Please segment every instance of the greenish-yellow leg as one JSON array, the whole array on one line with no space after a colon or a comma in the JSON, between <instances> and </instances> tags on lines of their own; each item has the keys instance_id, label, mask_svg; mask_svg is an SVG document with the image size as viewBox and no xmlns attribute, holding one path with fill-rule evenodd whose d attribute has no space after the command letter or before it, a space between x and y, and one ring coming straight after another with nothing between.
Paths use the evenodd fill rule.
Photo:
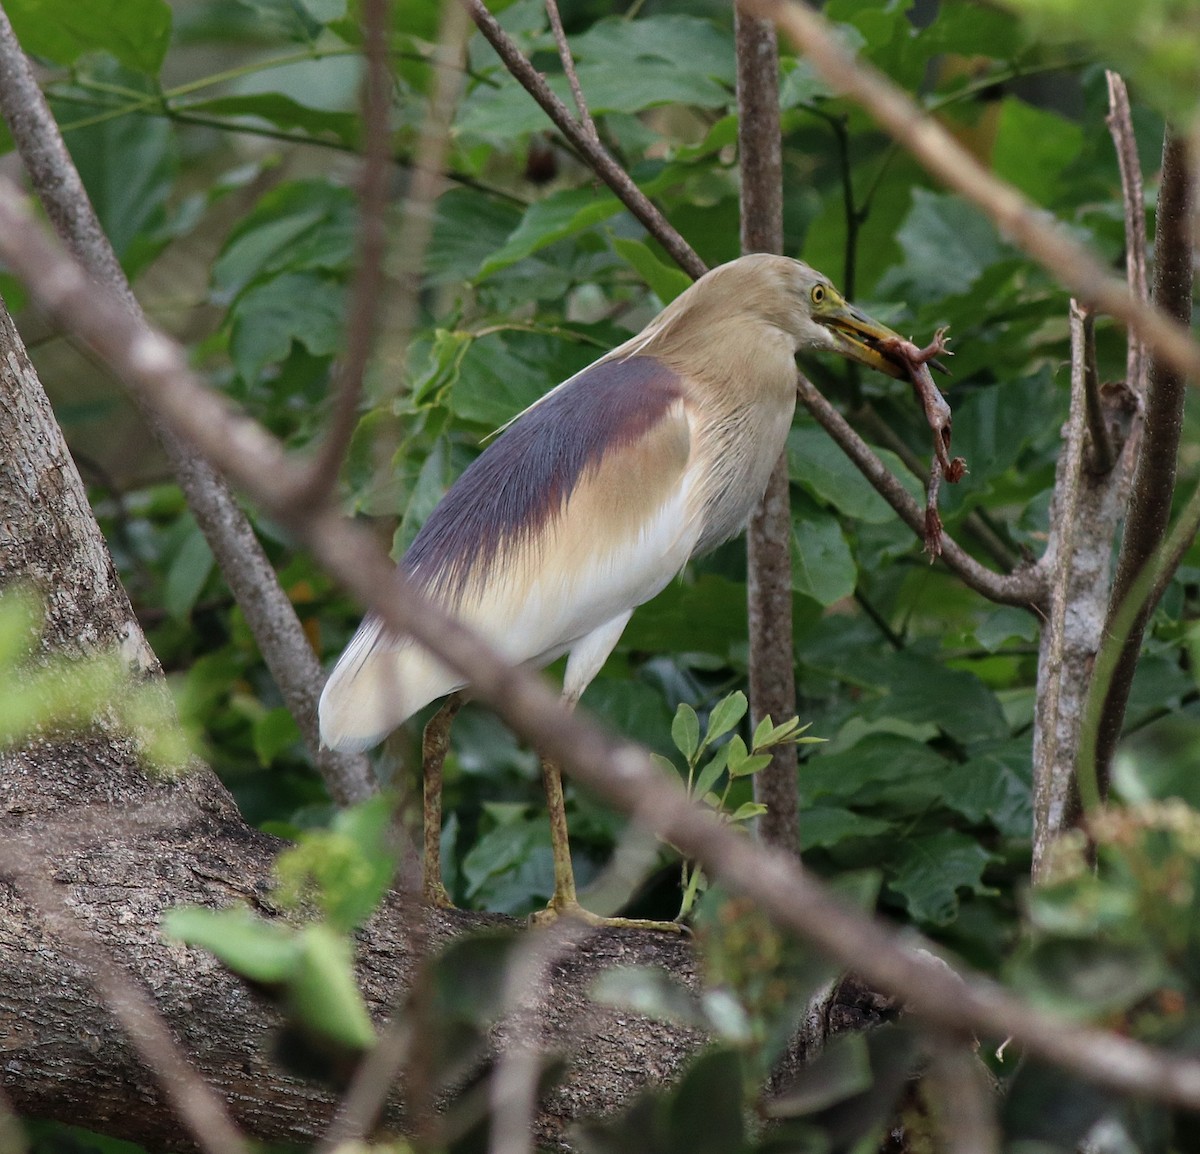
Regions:
<instances>
[{"instance_id":1,"label":"greenish-yellow leg","mask_svg":"<svg viewBox=\"0 0 1200 1154\"><path fill-rule=\"evenodd\" d=\"M443 766L448 749L452 722L463 703L463 695L457 692L450 695L426 725L423 735L422 750L423 772L423 834L424 838L423 887L425 900L429 904L451 909L453 903L443 884L440 861Z\"/></svg>"},{"instance_id":2,"label":"greenish-yellow leg","mask_svg":"<svg viewBox=\"0 0 1200 1154\"><path fill-rule=\"evenodd\" d=\"M625 927L679 933L685 930L680 923L621 918L602 917L584 909L578 902L570 853L569 840L560 769L550 759L542 758L542 770L549 811L554 867L555 890L548 907L532 916L532 924L547 924L562 916L569 916L596 927Z\"/></svg>"}]
</instances>

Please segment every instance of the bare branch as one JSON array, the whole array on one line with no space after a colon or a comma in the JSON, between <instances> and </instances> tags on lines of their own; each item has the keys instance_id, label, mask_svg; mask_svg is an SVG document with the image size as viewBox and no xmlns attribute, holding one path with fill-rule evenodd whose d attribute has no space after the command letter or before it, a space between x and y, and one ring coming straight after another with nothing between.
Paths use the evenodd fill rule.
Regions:
<instances>
[{"instance_id":1,"label":"bare branch","mask_svg":"<svg viewBox=\"0 0 1200 1154\"><path fill-rule=\"evenodd\" d=\"M228 1114L224 1103L189 1064L149 997L83 928L42 874L50 867L42 853L24 837L0 843L0 871L15 883L24 897L36 908L57 939L83 967L96 991L121 1024L148 1070L155 1077L198 1146L209 1154L249 1154L249 1146Z\"/></svg>"},{"instance_id":2,"label":"bare branch","mask_svg":"<svg viewBox=\"0 0 1200 1154\"><path fill-rule=\"evenodd\" d=\"M754 723L769 714L777 723L796 714L792 618L791 511L787 451L776 462L763 497L751 516L747 532L747 577L750 705ZM783 252L782 171L777 42L773 26L735 9L738 119L738 156L741 196L741 242L742 252ZM757 822L757 832L765 843L798 853L797 751L794 745L786 744L773 749L771 763L754 777L754 799L767 807Z\"/></svg>"},{"instance_id":3,"label":"bare branch","mask_svg":"<svg viewBox=\"0 0 1200 1154\"><path fill-rule=\"evenodd\" d=\"M578 121L583 129L598 146L600 142L598 132L587 106L585 97L575 68L574 61L566 36L557 2L557 0L545 0L546 9L563 68L569 84L578 113Z\"/></svg>"},{"instance_id":4,"label":"bare branch","mask_svg":"<svg viewBox=\"0 0 1200 1154\"><path fill-rule=\"evenodd\" d=\"M1087 677L1079 677L1067 654L1082 651L1088 659L1099 643L1099 618L1095 587L1090 588L1091 596L1082 596L1075 564L1080 552L1076 542L1085 477L1084 463L1086 426L1084 310L1072 300L1069 318L1071 337L1071 398L1064 446L1058 461L1048 548L1045 555L1052 575L1047 618L1042 629L1039 656L1033 754L1034 780L1033 881L1044 875L1050 842L1078 819L1079 803L1075 777L1075 752ZM1101 574L1101 594L1108 574L1106 565ZM1068 641L1068 612L1072 610L1071 637Z\"/></svg>"},{"instance_id":5,"label":"bare branch","mask_svg":"<svg viewBox=\"0 0 1200 1154\"><path fill-rule=\"evenodd\" d=\"M359 180L359 230L355 260L356 270L348 298L345 350L337 366L331 417L308 479L305 501L321 500L333 487L356 425L363 381L372 350L384 280L384 256L387 245L386 213L391 155L389 123L391 80L388 58L389 0L363 0L364 54L367 62L362 97L365 157Z\"/></svg>"},{"instance_id":6,"label":"bare branch","mask_svg":"<svg viewBox=\"0 0 1200 1154\"><path fill-rule=\"evenodd\" d=\"M143 415L166 451L187 500L256 639L265 660L335 801L344 803L365 798L376 789L369 765L364 756L340 754L321 748L315 710L323 675L296 615L248 521L221 477L151 408L142 405ZM0 107L44 208L70 250L98 283L109 286L132 316L143 317L114 252L97 219L53 117L4 12L0 6Z\"/></svg>"},{"instance_id":7,"label":"bare branch","mask_svg":"<svg viewBox=\"0 0 1200 1154\"><path fill-rule=\"evenodd\" d=\"M1142 433L1109 613L1110 623L1138 576L1166 535L1174 494L1187 379L1155 349L1151 360ZM1182 136L1169 131L1164 142L1162 176L1156 218L1154 303L1159 310L1189 324L1192 308L1193 261L1192 244L1193 185L1187 146ZM1127 704L1146 626L1156 604L1148 600L1134 619L1105 698L1097 741L1095 773L1099 797L1105 797L1112 759L1123 728Z\"/></svg>"},{"instance_id":8,"label":"bare branch","mask_svg":"<svg viewBox=\"0 0 1200 1154\"><path fill-rule=\"evenodd\" d=\"M867 479L913 531L923 539L925 531L925 512L838 411L803 375L798 374L798 396L816 419L854 462ZM970 587L995 602L1034 609L1043 603L1047 592L1045 572L1042 566L1024 568L1009 575L998 574L980 564L944 533L941 540L941 560Z\"/></svg>"},{"instance_id":9,"label":"bare branch","mask_svg":"<svg viewBox=\"0 0 1200 1154\"><path fill-rule=\"evenodd\" d=\"M1121 176L1125 218L1126 277L1130 293L1139 301L1148 302L1146 213L1143 182L1127 89L1119 73L1106 71L1110 108L1107 120L1114 144ZM1131 332L1128 339L1126 381L1129 388L1139 397L1144 397L1147 388L1148 354L1144 341L1135 332Z\"/></svg>"},{"instance_id":10,"label":"bare branch","mask_svg":"<svg viewBox=\"0 0 1200 1154\"><path fill-rule=\"evenodd\" d=\"M470 16L513 76L531 95L590 167L610 188L682 269L696 280L708 269L702 260L606 150L586 132L483 4L482 0L461 0Z\"/></svg>"},{"instance_id":11,"label":"bare branch","mask_svg":"<svg viewBox=\"0 0 1200 1154\"><path fill-rule=\"evenodd\" d=\"M828 21L808 6L789 0L741 0L748 10L774 21L792 38L825 80L859 104L935 177L983 210L1003 232L1081 300L1122 322L1155 348L1159 357L1184 375L1200 378L1200 346L1193 342L1184 326L1165 313L1138 300L1099 260L1073 241L1060 226L1010 184L993 176L933 118L925 113L914 100L865 61L856 60L841 44Z\"/></svg>"}]
</instances>

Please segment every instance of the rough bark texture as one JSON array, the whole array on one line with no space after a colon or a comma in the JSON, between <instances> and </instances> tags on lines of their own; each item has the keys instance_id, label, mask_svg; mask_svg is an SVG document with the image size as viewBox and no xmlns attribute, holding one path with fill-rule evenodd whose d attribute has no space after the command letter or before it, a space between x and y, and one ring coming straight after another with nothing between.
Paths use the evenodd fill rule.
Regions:
<instances>
[{"instance_id":1,"label":"rough bark texture","mask_svg":"<svg viewBox=\"0 0 1200 1154\"><path fill-rule=\"evenodd\" d=\"M1034 781L1034 828L1032 874L1035 881L1044 875L1050 843L1077 820L1079 808L1075 768L1095 657L1102 641L1109 594L1113 540L1128 497L1130 471L1125 458L1128 442L1117 443L1117 466L1101 476L1086 468L1086 413L1083 314L1072 301L1072 352L1071 409L1065 432L1065 445L1058 461L1047 548L1043 561L1052 577L1047 618L1040 635L1033 751ZM1106 399L1119 405L1126 394L1110 392ZM1105 418L1119 427L1110 409Z\"/></svg>"},{"instance_id":2,"label":"rough bark texture","mask_svg":"<svg viewBox=\"0 0 1200 1154\"><path fill-rule=\"evenodd\" d=\"M306 1141L319 1137L332 1115L336 1099L329 1089L288 1074L273 1058L282 1020L274 1007L204 953L164 942L158 925L163 911L183 902L219 906L242 902L268 915L272 860L281 843L244 826L225 791L206 769L175 783L154 781L128 756L103 738L40 746L0 758L0 824L5 838L27 842L33 869L41 856L61 900L112 958L146 987L196 1068L227 1102L243 1129L259 1139ZM14 885L0 884L0 1085L21 1114L76 1122L159 1149L179 1145L180 1125L166 1106L153 1074L141 1065L107 1009L98 1004L86 977ZM523 1016L535 1024L537 1048L571 1055L568 1077L545 1101L537 1125L538 1140L555 1142L573 1119L611 1110L646 1086L669 1080L702 1039L630 1013L598 1007L586 994L597 973L614 965L657 964L692 979L690 945L668 936L627 932L599 934L564 956ZM365 997L376 1020L387 1019L413 982L414 943L400 900L393 895L359 936L358 971ZM430 943L436 947L465 930L513 921L440 910L430 915ZM385 1125L402 1126L399 1096L389 1104Z\"/></svg>"},{"instance_id":3,"label":"rough bark texture","mask_svg":"<svg viewBox=\"0 0 1200 1154\"><path fill-rule=\"evenodd\" d=\"M787 461L784 453L774 469L763 500L752 515L747 533L749 632L749 683L752 718L754 722L769 714L777 723L796 714L793 644L790 540L791 522ZM735 10L741 189L741 241L743 252L782 252L782 175L777 46L773 25L746 15L740 8ZM774 750L771 763L754 777L754 798L768 809L758 822L759 835L769 844L795 851L798 846L797 756L794 745Z\"/></svg>"}]
</instances>

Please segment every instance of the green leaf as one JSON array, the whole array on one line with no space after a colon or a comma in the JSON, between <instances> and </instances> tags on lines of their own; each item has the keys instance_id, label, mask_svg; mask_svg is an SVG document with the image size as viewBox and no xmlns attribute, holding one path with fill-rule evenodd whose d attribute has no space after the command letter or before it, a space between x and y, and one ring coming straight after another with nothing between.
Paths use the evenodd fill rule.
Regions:
<instances>
[{"instance_id":1,"label":"green leaf","mask_svg":"<svg viewBox=\"0 0 1200 1154\"><path fill-rule=\"evenodd\" d=\"M214 558L208 543L198 527L193 523L192 527L171 563L167 572L164 590L164 606L176 620L185 620L190 614L214 567Z\"/></svg>"},{"instance_id":2,"label":"green leaf","mask_svg":"<svg viewBox=\"0 0 1200 1154\"><path fill-rule=\"evenodd\" d=\"M743 1149L744 1140L743 1065L738 1053L731 1049L708 1050L692 1064L676 1091L666 1128L671 1142L666 1149L672 1154L729 1154Z\"/></svg>"},{"instance_id":3,"label":"green leaf","mask_svg":"<svg viewBox=\"0 0 1200 1154\"><path fill-rule=\"evenodd\" d=\"M671 734L676 747L690 763L699 748L700 738L699 720L694 709L688 703L679 703L672 723Z\"/></svg>"},{"instance_id":4,"label":"green leaf","mask_svg":"<svg viewBox=\"0 0 1200 1154\"><path fill-rule=\"evenodd\" d=\"M261 765L268 766L282 753L301 739L301 734L289 709L281 706L267 712L253 721L253 744L255 753Z\"/></svg>"},{"instance_id":5,"label":"green leaf","mask_svg":"<svg viewBox=\"0 0 1200 1154\"><path fill-rule=\"evenodd\" d=\"M844 808L832 806L817 806L803 811L800 818L801 848L806 851L817 848L827 848L848 840L881 836L894 829L893 823L883 819L865 816Z\"/></svg>"},{"instance_id":6,"label":"green leaf","mask_svg":"<svg viewBox=\"0 0 1200 1154\"><path fill-rule=\"evenodd\" d=\"M604 970L591 986L590 995L597 1002L655 1018L677 1025L698 1029L703 1028L705 1023L694 992L664 970L648 966L620 966Z\"/></svg>"},{"instance_id":7,"label":"green leaf","mask_svg":"<svg viewBox=\"0 0 1200 1154\"><path fill-rule=\"evenodd\" d=\"M924 743L891 733L866 734L850 748L831 753L821 752L805 761L800 773L801 798L808 804L825 797L862 805L878 803L887 795L890 787L898 783L917 795L913 801L920 809L941 795L941 777L949 767L947 761Z\"/></svg>"},{"instance_id":8,"label":"green leaf","mask_svg":"<svg viewBox=\"0 0 1200 1154\"><path fill-rule=\"evenodd\" d=\"M993 857L977 840L955 830L943 830L926 836L906 839L900 845L894 872L888 882L889 889L901 896L914 920L938 926L950 924L957 911L959 890L964 889L974 893L989 893L982 881L982 873Z\"/></svg>"},{"instance_id":9,"label":"green leaf","mask_svg":"<svg viewBox=\"0 0 1200 1154\"><path fill-rule=\"evenodd\" d=\"M857 580L857 569L846 538L836 517L804 498L799 498L794 505L793 534L791 539L793 568L793 589L827 607L853 594Z\"/></svg>"},{"instance_id":10,"label":"green leaf","mask_svg":"<svg viewBox=\"0 0 1200 1154\"><path fill-rule=\"evenodd\" d=\"M770 1115L777 1118L793 1117L811 1114L870 1090L874 1082L866 1038L862 1035L850 1033L833 1038L813 1061L802 1066L794 1076L789 1087L780 1095L772 1098L769 1105Z\"/></svg>"},{"instance_id":11,"label":"green leaf","mask_svg":"<svg viewBox=\"0 0 1200 1154\"><path fill-rule=\"evenodd\" d=\"M823 429L813 424L799 424L789 432L787 447L790 476L820 501L827 502L844 515L857 521L880 524L893 520L897 516L840 447L836 445Z\"/></svg>"},{"instance_id":12,"label":"green leaf","mask_svg":"<svg viewBox=\"0 0 1200 1154\"><path fill-rule=\"evenodd\" d=\"M301 933L299 959L289 985L289 999L297 1016L316 1032L344 1045L363 1050L369 1049L375 1042L375 1032L354 976L352 949L349 940L326 925L319 924L306 927Z\"/></svg>"},{"instance_id":13,"label":"green leaf","mask_svg":"<svg viewBox=\"0 0 1200 1154\"><path fill-rule=\"evenodd\" d=\"M614 236L612 243L615 250L643 279L662 304L666 305L691 285L692 279L678 267L661 262L647 244L641 241Z\"/></svg>"},{"instance_id":14,"label":"green leaf","mask_svg":"<svg viewBox=\"0 0 1200 1154\"><path fill-rule=\"evenodd\" d=\"M296 930L282 922L269 922L240 906L222 910L214 910L197 907L177 907L166 912L163 921L164 933L188 945L208 950L230 969L254 981L273 984L289 981L298 969L302 947Z\"/></svg>"},{"instance_id":15,"label":"green leaf","mask_svg":"<svg viewBox=\"0 0 1200 1154\"><path fill-rule=\"evenodd\" d=\"M974 822L990 821L1004 836L1025 839L1031 837L1033 827L1031 750L1026 740L1005 743L950 770L943 779L943 794L946 805Z\"/></svg>"},{"instance_id":16,"label":"green leaf","mask_svg":"<svg viewBox=\"0 0 1200 1154\"><path fill-rule=\"evenodd\" d=\"M991 162L996 175L1009 181L1036 202L1047 206L1055 202L1062 189L1064 171L1075 161L1083 147L1083 130L1079 125L1052 111L1037 108L1010 96L1002 101Z\"/></svg>"},{"instance_id":17,"label":"green leaf","mask_svg":"<svg viewBox=\"0 0 1200 1154\"><path fill-rule=\"evenodd\" d=\"M239 375L245 381L254 382L268 365L281 363L288 358L294 343L301 345L315 356L332 356L341 346L345 316L345 290L341 284L312 272L283 275L251 287L239 299L232 313L230 352Z\"/></svg>"},{"instance_id":18,"label":"green leaf","mask_svg":"<svg viewBox=\"0 0 1200 1154\"><path fill-rule=\"evenodd\" d=\"M735 823L745 821L762 815L767 812L768 807L764 804L752 802L744 802L730 816L730 821Z\"/></svg>"},{"instance_id":19,"label":"green leaf","mask_svg":"<svg viewBox=\"0 0 1200 1154\"><path fill-rule=\"evenodd\" d=\"M296 181L282 184L263 195L249 214L233 229L212 269L213 284L225 295L233 295L254 280L286 272L341 270L348 268L354 253L356 205L351 190L319 181Z\"/></svg>"},{"instance_id":20,"label":"green leaf","mask_svg":"<svg viewBox=\"0 0 1200 1154\"><path fill-rule=\"evenodd\" d=\"M481 278L499 271L553 243L591 228L622 210L621 202L611 193L600 193L590 188L561 190L537 201L527 209L520 223L502 247L486 258L479 272Z\"/></svg>"},{"instance_id":21,"label":"green leaf","mask_svg":"<svg viewBox=\"0 0 1200 1154\"><path fill-rule=\"evenodd\" d=\"M86 54L101 51L109 53L125 67L146 75L157 76L169 43L172 19L170 6L161 0L36 0L7 0L5 8L24 51L70 66Z\"/></svg>"},{"instance_id":22,"label":"green leaf","mask_svg":"<svg viewBox=\"0 0 1200 1154\"><path fill-rule=\"evenodd\" d=\"M309 107L280 92L259 92L219 97L191 102L178 107L183 114L235 119L248 118L266 122L284 130L300 130L314 137L331 136L348 145L354 144L358 137L358 118L352 113Z\"/></svg>"},{"instance_id":23,"label":"green leaf","mask_svg":"<svg viewBox=\"0 0 1200 1154\"><path fill-rule=\"evenodd\" d=\"M710 744L734 728L746 714L748 707L748 702L745 694L740 690L730 694L716 704L710 714L704 744Z\"/></svg>"},{"instance_id":24,"label":"green leaf","mask_svg":"<svg viewBox=\"0 0 1200 1154\"><path fill-rule=\"evenodd\" d=\"M939 300L948 296L968 292L992 263L999 260L1005 251L992 223L972 206L950 194L939 194L919 187L912 190L913 204L896 235L906 258L904 264L882 279L876 291L883 296L908 291L922 298Z\"/></svg>"},{"instance_id":25,"label":"green leaf","mask_svg":"<svg viewBox=\"0 0 1200 1154\"><path fill-rule=\"evenodd\" d=\"M697 797L704 797L712 788L726 767L731 746L727 744L718 749L697 776L694 784L693 795Z\"/></svg>"},{"instance_id":26,"label":"green leaf","mask_svg":"<svg viewBox=\"0 0 1200 1154\"><path fill-rule=\"evenodd\" d=\"M1091 1020L1130 1008L1154 990L1171 981L1163 960L1148 941L1120 943L1089 939L1051 939L1040 942L1022 956L1013 968L1013 980L1025 996L1045 1007L1078 1019Z\"/></svg>"},{"instance_id":27,"label":"green leaf","mask_svg":"<svg viewBox=\"0 0 1200 1154\"><path fill-rule=\"evenodd\" d=\"M767 753L761 754L749 754L735 761L731 752L730 758L729 771L731 777L736 778L751 776L770 764L773 755Z\"/></svg>"}]
</instances>

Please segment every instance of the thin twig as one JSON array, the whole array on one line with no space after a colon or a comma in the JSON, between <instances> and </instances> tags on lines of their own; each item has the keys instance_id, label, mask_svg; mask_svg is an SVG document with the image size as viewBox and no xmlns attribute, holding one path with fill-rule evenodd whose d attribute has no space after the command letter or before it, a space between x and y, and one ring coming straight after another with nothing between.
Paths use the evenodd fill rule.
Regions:
<instances>
[{"instance_id":1,"label":"thin twig","mask_svg":"<svg viewBox=\"0 0 1200 1154\"><path fill-rule=\"evenodd\" d=\"M462 0L466 10L514 78L526 89L591 168L610 188L680 267L696 280L708 270L705 263L607 151L586 132L484 5L481 0Z\"/></svg>"},{"instance_id":2,"label":"thin twig","mask_svg":"<svg viewBox=\"0 0 1200 1154\"><path fill-rule=\"evenodd\" d=\"M224 1103L189 1064L148 995L80 924L78 919L42 875L50 867L45 857L23 838L0 845L0 872L8 876L43 918L68 953L82 966L100 998L120 1023L146 1067L158 1081L164 1094L198 1146L209 1154L249 1154L250 1147L230 1117Z\"/></svg>"},{"instance_id":3,"label":"thin twig","mask_svg":"<svg viewBox=\"0 0 1200 1154\"><path fill-rule=\"evenodd\" d=\"M835 407L802 374L798 374L798 396L816 419L847 454L867 479L913 531L923 539L925 532L925 512ZM997 603L1033 608L1042 604L1047 590L1045 574L1041 567L1024 568L1008 575L998 574L980 564L943 532L941 540L941 560L971 588Z\"/></svg>"},{"instance_id":4,"label":"thin twig","mask_svg":"<svg viewBox=\"0 0 1200 1154\"><path fill-rule=\"evenodd\" d=\"M372 350L384 280L384 257L387 245L386 216L390 167L390 126L391 74L388 64L389 0L363 0L362 15L366 69L363 85L364 160L359 183L359 234L356 249L356 270L350 290L346 324L346 346L336 371L332 410L327 429L310 471L305 501L320 501L333 487L358 420L358 410L364 377Z\"/></svg>"},{"instance_id":5,"label":"thin twig","mask_svg":"<svg viewBox=\"0 0 1200 1154\"><path fill-rule=\"evenodd\" d=\"M12 183L0 179L0 254L41 303L78 337L90 343L185 435L192 439L312 551L315 560L378 613L389 630L409 634L457 674L514 729L623 812L639 814L657 834L700 862L711 876L752 897L777 923L792 929L876 987L903 999L913 1014L937 1029L1013 1038L1028 1050L1111 1088L1200 1110L1200 1060L1169 1054L1104 1030L1082 1027L1034 1007L985 978L964 979L917 947L923 944L847 906L801 868L795 858L745 838L703 806L690 803L677 779L659 770L645 752L604 732L581 713L564 710L555 693L531 671L511 667L474 633L411 588L370 534L327 506L304 512L286 504L298 470L272 437L207 389L189 367L183 349L133 316L109 291L95 285L38 227Z\"/></svg>"},{"instance_id":6,"label":"thin twig","mask_svg":"<svg viewBox=\"0 0 1200 1154\"><path fill-rule=\"evenodd\" d=\"M323 674L291 603L282 588L250 524L220 475L151 408L143 406L143 414L173 465L179 484L255 637L264 658L334 800L343 803L365 799L376 789L368 760L363 755L338 753L321 748L315 712ZM112 289L130 315L145 320L116 256L95 215L79 175L4 10L0 6L0 107L41 203L63 241L95 281Z\"/></svg>"},{"instance_id":7,"label":"thin twig","mask_svg":"<svg viewBox=\"0 0 1200 1154\"><path fill-rule=\"evenodd\" d=\"M563 68L569 84L578 113L579 124L595 143L599 145L599 135L594 121L589 111L562 22L557 0L545 0L546 9Z\"/></svg>"},{"instance_id":8,"label":"thin twig","mask_svg":"<svg viewBox=\"0 0 1200 1154\"><path fill-rule=\"evenodd\" d=\"M1186 327L1169 315L1135 298L1121 281L1111 275L1104 264L1077 243L1039 207L1006 182L995 177L898 86L865 61L853 58L826 19L808 6L789 0L740 0L749 11L775 21L803 51L807 60L831 86L853 99L908 150L933 176L983 210L1001 231L1079 298L1122 322L1154 347L1159 357L1185 375L1200 379L1200 347L1192 341Z\"/></svg>"},{"instance_id":9,"label":"thin twig","mask_svg":"<svg viewBox=\"0 0 1200 1154\"><path fill-rule=\"evenodd\" d=\"M500 1052L489 1085L490 1125L489 1154L530 1154L539 1076L542 1066L541 1052L530 1040L536 1033L536 1024L530 1020L531 995L545 987L549 970L556 960L582 942L590 931L579 922L561 921L528 934L507 964L502 1001L504 1009L506 1041Z\"/></svg>"}]
</instances>

